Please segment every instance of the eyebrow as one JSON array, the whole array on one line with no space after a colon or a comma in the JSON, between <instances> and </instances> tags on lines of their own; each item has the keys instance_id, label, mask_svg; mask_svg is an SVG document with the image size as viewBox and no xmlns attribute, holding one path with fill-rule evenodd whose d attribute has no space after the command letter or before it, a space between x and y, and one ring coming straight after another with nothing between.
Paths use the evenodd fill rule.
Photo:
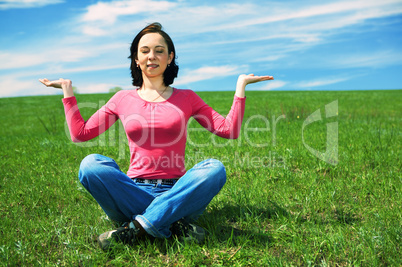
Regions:
<instances>
[{"instance_id":1,"label":"eyebrow","mask_svg":"<svg viewBox=\"0 0 402 267\"><path fill-rule=\"evenodd\" d=\"M155 48L166 48L166 47L162 45L159 45L155 46ZM150 48L147 46L144 46L140 47L140 49L143 48Z\"/></svg>"}]
</instances>

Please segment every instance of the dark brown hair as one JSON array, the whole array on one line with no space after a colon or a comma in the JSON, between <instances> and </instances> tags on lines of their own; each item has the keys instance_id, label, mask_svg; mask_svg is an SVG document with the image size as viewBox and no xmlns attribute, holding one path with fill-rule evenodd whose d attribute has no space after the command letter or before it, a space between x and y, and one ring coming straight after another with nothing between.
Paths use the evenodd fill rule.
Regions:
<instances>
[{"instance_id":1,"label":"dark brown hair","mask_svg":"<svg viewBox=\"0 0 402 267\"><path fill-rule=\"evenodd\" d=\"M130 66L131 71L132 81L133 86L137 86L141 87L143 83L142 73L141 69L137 67L136 61L134 61L138 59L138 45L141 38L145 35L149 33L159 33L165 40L167 44L168 48L168 53L169 55L172 51L174 54L173 58L171 62L167 67L164 73L164 84L167 86L173 83L174 79L177 77L179 68L175 61L176 55L175 48L172 40L168 34L162 30L162 25L156 22L149 25L139 32L132 42L130 50L131 68Z\"/></svg>"}]
</instances>

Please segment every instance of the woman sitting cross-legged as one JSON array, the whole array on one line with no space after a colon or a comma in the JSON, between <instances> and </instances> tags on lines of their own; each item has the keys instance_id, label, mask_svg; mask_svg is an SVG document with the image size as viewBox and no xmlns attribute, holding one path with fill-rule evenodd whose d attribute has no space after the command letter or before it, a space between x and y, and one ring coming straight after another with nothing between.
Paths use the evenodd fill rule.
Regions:
<instances>
[{"instance_id":1,"label":"woman sitting cross-legged","mask_svg":"<svg viewBox=\"0 0 402 267\"><path fill-rule=\"evenodd\" d=\"M82 142L93 139L105 131L120 118L128 138L130 153L130 165L127 173L123 173L113 159L102 155L93 154L83 158L79 171L79 178L82 184L100 205L110 219L125 224L117 229L101 234L98 239L100 246L104 249L109 249L111 240L132 244L141 236L148 235L159 238L169 238L175 232L184 232L184 237L200 242L204 239L205 231L192 223L202 213L213 198L222 188L226 180L226 173L223 164L215 159L204 160L186 171L185 164L186 129L189 118L193 117L204 127L220 137L234 139L238 137L240 130L245 107L245 88L247 84L274 79L270 76L239 75L232 106L228 115L223 117L210 107L193 91L174 88L170 86L177 76L178 67L175 61L176 53L172 40L162 29L160 23L153 23L144 28L134 39L131 46L131 71L134 89L118 91L109 101L86 121L81 116L73 93L72 82L66 79L51 81L47 79L39 80L47 86L61 88L64 94L63 103L71 137L74 142Z\"/></svg>"}]
</instances>

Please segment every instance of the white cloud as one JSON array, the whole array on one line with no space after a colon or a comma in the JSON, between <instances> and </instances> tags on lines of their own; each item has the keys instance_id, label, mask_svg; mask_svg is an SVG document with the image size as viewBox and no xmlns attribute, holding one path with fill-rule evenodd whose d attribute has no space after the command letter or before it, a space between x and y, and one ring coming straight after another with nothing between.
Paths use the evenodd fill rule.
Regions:
<instances>
[{"instance_id":1,"label":"white cloud","mask_svg":"<svg viewBox=\"0 0 402 267\"><path fill-rule=\"evenodd\" d=\"M91 36L104 36L108 34L108 32L107 31L103 29L98 26L93 26L85 25L87 26L83 26L82 31L85 34Z\"/></svg>"},{"instance_id":2,"label":"white cloud","mask_svg":"<svg viewBox=\"0 0 402 267\"><path fill-rule=\"evenodd\" d=\"M287 83L286 81L278 80L275 80L271 81L267 81L265 85L259 88L258 90L271 90L275 89L280 88L286 85Z\"/></svg>"},{"instance_id":3,"label":"white cloud","mask_svg":"<svg viewBox=\"0 0 402 267\"><path fill-rule=\"evenodd\" d=\"M375 52L368 54L357 54L345 55L344 57L335 59L332 62L336 68L380 68L388 66L397 64L401 64L402 60L402 52L386 51L378 51L380 52Z\"/></svg>"},{"instance_id":4,"label":"white cloud","mask_svg":"<svg viewBox=\"0 0 402 267\"><path fill-rule=\"evenodd\" d=\"M48 51L25 53L0 53L0 62L3 62L0 65L0 69L14 69L23 68L41 65L45 63L77 62L81 60L81 59L93 56L89 51L85 50L76 49L68 48L63 49L49 49Z\"/></svg>"},{"instance_id":5,"label":"white cloud","mask_svg":"<svg viewBox=\"0 0 402 267\"><path fill-rule=\"evenodd\" d=\"M5 75L0 77L0 97L20 96L43 95L49 95L62 94L62 90L45 86L38 81L38 79L31 79L23 77L9 77ZM105 93L109 92L109 89L119 86L113 83L83 84L77 85L78 93ZM120 86L120 87L125 88L130 86Z\"/></svg>"},{"instance_id":6,"label":"white cloud","mask_svg":"<svg viewBox=\"0 0 402 267\"><path fill-rule=\"evenodd\" d=\"M50 68L42 69L37 68L33 71L26 70L21 72L14 73L10 75L4 75L0 76L0 89L1 90L0 96L7 96L6 92L11 96L24 89L24 87L27 91L31 91L33 85L38 88L38 79L40 78L57 79L61 77L66 78L66 75L73 73L78 73L83 74L86 72L92 72L108 70L119 69L128 69L128 64L123 64L121 65L92 65L74 68L63 68L59 66L54 66ZM95 87L92 83L87 86L90 90ZM35 95L35 89L31 95ZM109 88L117 86L115 84Z\"/></svg>"},{"instance_id":7,"label":"white cloud","mask_svg":"<svg viewBox=\"0 0 402 267\"><path fill-rule=\"evenodd\" d=\"M229 38L215 43L220 44L225 44L267 40L274 39L291 39L296 42L302 43L313 44L318 44L323 42L329 35L339 33L339 29L344 29L348 27L362 23L367 20L401 14L402 12L402 2L399 0L372 1L361 0L359 1L350 1L338 2L309 6L305 4L301 4L296 6L292 5L287 2L283 4L273 4L268 7L262 6L255 6L251 9L248 4L245 7L239 6L239 10L244 10L244 16L230 17L222 21L221 18L210 18L204 21L211 23L203 27L197 27L196 31L201 32L218 32L222 33L230 31L236 31L241 38ZM192 23L188 27L191 34L191 29ZM187 25L182 28L186 29ZM221 11L222 7L218 9ZM187 18L185 14L183 17Z\"/></svg>"},{"instance_id":8,"label":"white cloud","mask_svg":"<svg viewBox=\"0 0 402 267\"><path fill-rule=\"evenodd\" d=\"M109 24L114 23L119 16L126 15L132 15L140 13L160 12L174 8L176 4L171 2L165 1L159 1L133 0L131 1L123 1L103 2L99 2L87 8L87 13L84 14L83 19L85 21L100 21L105 22Z\"/></svg>"},{"instance_id":9,"label":"white cloud","mask_svg":"<svg viewBox=\"0 0 402 267\"><path fill-rule=\"evenodd\" d=\"M0 10L12 9L21 8L34 8L54 4L64 3L64 0L5 0L0 2Z\"/></svg>"},{"instance_id":10,"label":"white cloud","mask_svg":"<svg viewBox=\"0 0 402 267\"><path fill-rule=\"evenodd\" d=\"M213 66L209 67L202 67L198 69L194 70L184 70L184 75L179 76L177 80L175 81L175 85L186 85L191 83L200 81L207 80L219 77L232 76L230 75L238 74L245 69L243 65L242 68L235 66Z\"/></svg>"},{"instance_id":11,"label":"white cloud","mask_svg":"<svg viewBox=\"0 0 402 267\"><path fill-rule=\"evenodd\" d=\"M0 79L0 97L20 96L43 95L49 95L58 93L54 88L48 88L40 84L38 80L30 79L21 79L13 77L1 76Z\"/></svg>"},{"instance_id":12,"label":"white cloud","mask_svg":"<svg viewBox=\"0 0 402 267\"><path fill-rule=\"evenodd\" d=\"M344 28L360 24L367 20L397 15L402 13L402 6L401 2L398 3L394 1L385 2L371 3L373 5L366 5L362 4L360 7L351 2L348 9L335 8L334 11L340 11L338 12L329 13L324 16L318 17L306 23L302 23L297 26L291 26L296 33L304 32L324 34L329 32L340 33L335 31ZM348 7L346 4L345 8Z\"/></svg>"},{"instance_id":13,"label":"white cloud","mask_svg":"<svg viewBox=\"0 0 402 267\"><path fill-rule=\"evenodd\" d=\"M32 53L28 54L14 53L0 53L0 69L8 69L21 68L33 66L42 64L46 62L48 61L39 55Z\"/></svg>"},{"instance_id":14,"label":"white cloud","mask_svg":"<svg viewBox=\"0 0 402 267\"><path fill-rule=\"evenodd\" d=\"M387 8L391 6L392 10L396 7L401 7L401 3L400 0L386 0L382 1L372 0L361 0L359 1L348 1L331 3L303 8L298 9L293 6L288 10L282 8L278 8L277 12L269 12L273 14L277 13L279 15L259 17L248 20L238 21L240 22L220 26L224 28L229 26L234 28L241 27L246 27L254 25L271 23L276 22L321 16L326 16L331 14L355 11L359 11L360 14L364 14L363 10L372 9L376 10L376 13L371 15L375 17L386 15L388 15L387 13L383 14L383 8ZM290 6L287 3L286 6ZM363 18L367 18L364 15Z\"/></svg>"},{"instance_id":15,"label":"white cloud","mask_svg":"<svg viewBox=\"0 0 402 267\"><path fill-rule=\"evenodd\" d=\"M81 62L85 59L102 56L105 54L110 54L111 52L129 48L129 44L121 43L114 43L98 45L94 44L82 44L76 47L69 43L65 43L65 44L48 47L44 46L35 49L31 51L26 51L23 53L17 51L5 52L0 52L0 70L16 69L37 66L44 64L61 65L64 63L70 63L72 62L77 63ZM94 66L94 70L104 69L103 65ZM108 62L113 69L118 64L112 64Z\"/></svg>"},{"instance_id":16,"label":"white cloud","mask_svg":"<svg viewBox=\"0 0 402 267\"><path fill-rule=\"evenodd\" d=\"M351 77L343 77L339 78L326 78L313 80L307 81L298 82L295 86L297 88L308 88L321 86L339 83L339 82L343 82L351 79Z\"/></svg>"},{"instance_id":17,"label":"white cloud","mask_svg":"<svg viewBox=\"0 0 402 267\"><path fill-rule=\"evenodd\" d=\"M136 0L130 1L99 2L88 7L86 12L83 16L83 20L86 25L82 26L82 32L89 36L107 36L111 34L132 34L132 29L138 28L139 23L155 21L161 21L168 28L170 33L180 36L186 36L205 33L217 33L220 38L211 40L206 43L213 44L249 43L253 40L258 41L273 39L290 39L300 44L300 49L306 48L302 44L313 45L325 42L329 33L336 34L336 30L360 23L367 19L382 17L402 13L402 6L400 0L388 0L380 1L370 0L348 1L329 3L318 5L309 5L305 4L294 6L288 3L272 4L268 6L246 3L238 4L218 3L214 5L195 5L190 2L180 3L172 3L165 1L153 1ZM115 23L119 16L141 14L141 20L134 16L128 17L123 23ZM234 30L238 34L225 38L226 34L232 34ZM292 44L288 43L283 46L284 48ZM241 38L232 38L235 36L241 36ZM109 26L114 23L113 27Z\"/></svg>"},{"instance_id":18,"label":"white cloud","mask_svg":"<svg viewBox=\"0 0 402 267\"><path fill-rule=\"evenodd\" d=\"M124 1L102 2L89 6L86 13L82 17L82 21L92 27L96 27L98 31L103 30L102 34L107 35L112 33L131 34L133 29L138 28L138 24L145 25L143 21L148 22L158 21L162 22L165 28L175 29L179 35L184 35L219 31L216 26L237 19L241 16L252 16L256 6L249 4L241 4L217 3L212 6L207 4L201 5L195 5L191 2L186 2L180 3L165 1L159 1L134 0L130 1ZM88 28L83 27L86 31L84 33L88 34ZM123 21L123 17L127 19ZM113 24L113 28L109 27ZM168 32L173 33L173 31Z\"/></svg>"},{"instance_id":19,"label":"white cloud","mask_svg":"<svg viewBox=\"0 0 402 267\"><path fill-rule=\"evenodd\" d=\"M84 85L86 84L81 85L76 89L78 89L78 93L83 93L87 94L94 93L105 93L109 92L110 89L116 87L116 84L108 83L100 83L98 84L90 84Z\"/></svg>"},{"instance_id":20,"label":"white cloud","mask_svg":"<svg viewBox=\"0 0 402 267\"><path fill-rule=\"evenodd\" d=\"M87 66L69 69L64 69L60 72L64 73L83 72L100 71L104 70L121 69L127 69L129 68L129 64L122 64L118 65L97 65Z\"/></svg>"}]
</instances>

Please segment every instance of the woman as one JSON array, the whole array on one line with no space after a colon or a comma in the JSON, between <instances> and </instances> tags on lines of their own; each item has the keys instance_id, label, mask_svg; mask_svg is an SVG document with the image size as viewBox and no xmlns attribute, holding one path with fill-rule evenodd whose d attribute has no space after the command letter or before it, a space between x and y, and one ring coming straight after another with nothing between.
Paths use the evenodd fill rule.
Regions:
<instances>
[{"instance_id":1,"label":"woman","mask_svg":"<svg viewBox=\"0 0 402 267\"><path fill-rule=\"evenodd\" d=\"M82 161L79 172L80 181L112 220L126 223L120 228L101 234L98 239L100 246L104 249L109 248L112 240L132 244L140 237L146 234L160 238L166 238L171 235L172 225L179 231L183 231L186 238L202 241L205 233L202 228L190 223L202 213L215 195L220 191L226 180L225 168L219 160L212 159L204 160L186 172L184 165L184 156L186 141L186 129L188 120L192 116L204 127L216 135L226 138L234 139L238 137L244 112L245 100L245 88L247 84L274 79L270 76L239 75L232 107L226 118L216 112L191 90L181 90L170 86L177 76L178 68L175 62L176 53L172 40L163 30L159 23L153 23L143 29L134 39L131 46L131 72L135 89L119 91L100 109L85 122L81 116L73 93L71 80L61 79L52 82L45 78L40 80L44 85L62 89L64 94L63 103L71 137L74 142L82 142L94 138L106 130L120 118L127 134L130 150L130 165L127 174L123 173L112 159L101 155L89 155Z\"/></svg>"}]
</instances>

